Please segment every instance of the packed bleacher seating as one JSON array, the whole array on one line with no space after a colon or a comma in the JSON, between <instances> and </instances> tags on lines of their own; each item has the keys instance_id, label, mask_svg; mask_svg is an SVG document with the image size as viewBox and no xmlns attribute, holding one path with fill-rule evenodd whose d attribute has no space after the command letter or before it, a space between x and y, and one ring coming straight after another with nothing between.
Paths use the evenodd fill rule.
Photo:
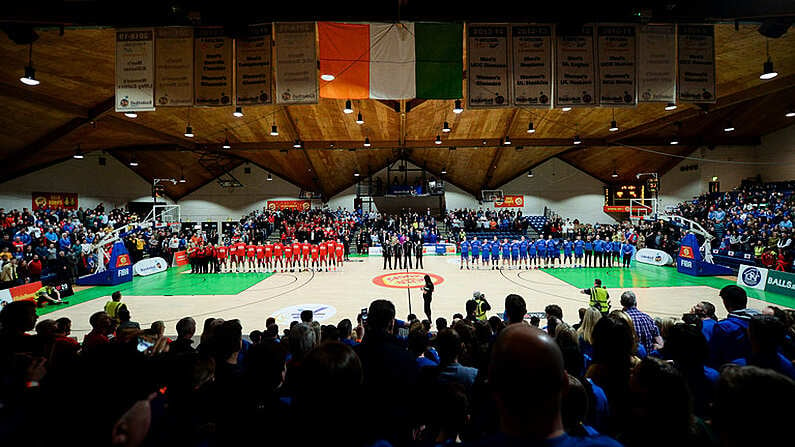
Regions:
<instances>
[{"instance_id":1,"label":"packed bleacher seating","mask_svg":"<svg viewBox=\"0 0 795 447\"><path fill-rule=\"evenodd\" d=\"M237 445L250 443L361 446L444 445L457 442L481 446L555 445L562 446L729 446L770 445L785 439L794 396L795 312L771 307L749 310L744 290L728 285L719 293L729 317L718 321L713 304L701 301L679 319L653 319L638 308L634 292L621 294L619 307L608 312L583 307L578 316L566 316L556 304L545 307L545 324L536 316L527 323L526 302L514 293L497 305L500 316L485 317L486 297L478 292L452 319L419 320L413 315L398 321L391 301L373 300L366 314L334 324L316 323L310 310L287 328L279 328L271 317L245 338L239 321L207 318L200 328L189 316L176 322L176 338L163 335L168 326L159 321L144 329L130 318L136 313L118 295L90 317L91 331L79 340L70 335L70 319L37 319L34 304L24 301L9 303L0 313L0 439L3 445L170 445L193 446Z\"/></svg>"}]
</instances>

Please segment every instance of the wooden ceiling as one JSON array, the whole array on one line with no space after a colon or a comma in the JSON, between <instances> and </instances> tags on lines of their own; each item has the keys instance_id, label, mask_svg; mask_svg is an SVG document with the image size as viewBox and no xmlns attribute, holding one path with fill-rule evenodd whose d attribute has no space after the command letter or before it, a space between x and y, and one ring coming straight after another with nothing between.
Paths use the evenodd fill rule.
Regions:
<instances>
[{"instance_id":1,"label":"wooden ceiling","mask_svg":"<svg viewBox=\"0 0 795 447\"><path fill-rule=\"evenodd\" d=\"M28 46L14 44L6 35L0 36L0 98L0 178L7 180L69 158L78 147L92 158L103 151L127 163L134 156L140 165L133 169L145 179L185 176L190 182L167 187L168 194L177 200L213 180L225 170L249 162L329 199L355 182L354 171L367 175L402 157L438 175L446 168L446 180L475 195L481 189L498 187L555 156L605 182L616 181L610 174L617 169L620 180L633 180L635 172L665 172L700 145L757 145L761 137L795 122L783 114L795 106L795 37L792 32L768 43L779 77L765 82L758 79L764 59L765 41L754 25L716 25L718 102L706 106L682 105L675 111L665 111L662 104L645 103L630 109L614 109L620 132L607 131L614 112L608 108L575 109L570 112L516 108L452 112L453 101L415 100L405 102L366 100L354 101L354 110L363 114L365 124L355 124L355 115L342 114L345 101L322 99L317 105L245 107L243 118L232 117L232 108L162 108L130 119L113 111L114 57L113 29L36 30L39 37L33 47L33 64L42 85L27 88L18 81L28 57ZM182 135L189 120L196 135L192 140ZM722 130L730 119L738 130L729 134ZM228 138L233 148L223 152L219 146ZM679 146L667 145L675 134L682 140ZM533 135L525 132L531 120L537 130ZM449 122L452 132L441 133L443 122ZM579 135L585 144L573 146L574 136ZM278 126L279 136L270 136L271 125ZM303 148L292 148L296 138L303 142ZM511 146L500 144L509 135ZM443 144L433 144L439 134ZM373 146L364 148L365 137Z\"/></svg>"}]
</instances>

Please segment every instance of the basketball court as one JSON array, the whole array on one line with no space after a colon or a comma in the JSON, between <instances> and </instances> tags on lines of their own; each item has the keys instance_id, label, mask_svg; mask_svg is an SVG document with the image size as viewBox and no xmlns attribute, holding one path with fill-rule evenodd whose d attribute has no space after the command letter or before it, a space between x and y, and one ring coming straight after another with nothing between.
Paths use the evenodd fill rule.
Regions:
<instances>
[{"instance_id":1,"label":"basketball court","mask_svg":"<svg viewBox=\"0 0 795 447\"><path fill-rule=\"evenodd\" d=\"M424 274L431 274L436 287L432 304L433 318L440 316L450 319L454 313L464 313L465 302L475 290L483 292L493 308L489 315L502 312L505 295L515 293L525 298L529 312L541 312L548 303L562 306L565 322L576 322L578 309L587 305L588 297L578 290L590 287L595 277L601 279L610 292L612 309L619 308L619 295L625 290L636 291L640 309L654 316L679 317L698 301L705 300L715 304L721 317L726 315L717 292L724 286L736 282L732 279L713 277L696 277L677 273L674 268L637 264L630 268L565 268L537 270L460 270L457 256L425 256L423 270L382 270L383 260L379 257L352 258L339 272L190 274L187 267L173 268L163 273L145 277L137 277L131 282L115 287L98 286L78 291L69 301L69 305L45 307L39 311L41 318L71 317L73 335L80 339L90 328L88 321L91 314L102 309L112 291L120 289L133 317L144 328L157 320L165 321L167 335L175 335L175 323L182 317L193 316L199 324L207 317L241 320L245 334L256 329L263 330L266 318L274 316L282 330L305 309L311 309L320 323L336 324L345 317L354 321L358 312L375 298L387 298L395 304L398 318L406 318L411 300L411 311L423 319L421 290ZM760 309L769 304L794 308L795 299L752 289L748 306Z\"/></svg>"}]
</instances>

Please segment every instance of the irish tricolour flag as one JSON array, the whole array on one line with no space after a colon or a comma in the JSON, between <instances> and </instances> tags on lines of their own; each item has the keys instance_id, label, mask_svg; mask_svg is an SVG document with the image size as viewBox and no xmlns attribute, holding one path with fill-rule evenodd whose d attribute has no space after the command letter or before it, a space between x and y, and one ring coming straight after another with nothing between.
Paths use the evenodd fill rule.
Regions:
<instances>
[{"instance_id":1,"label":"irish tricolour flag","mask_svg":"<svg viewBox=\"0 0 795 447\"><path fill-rule=\"evenodd\" d=\"M462 24L424 23L372 23L366 24L319 22L320 96L325 98L348 99L409 99L413 98L432 99L457 99L462 97L463 57Z\"/></svg>"}]
</instances>

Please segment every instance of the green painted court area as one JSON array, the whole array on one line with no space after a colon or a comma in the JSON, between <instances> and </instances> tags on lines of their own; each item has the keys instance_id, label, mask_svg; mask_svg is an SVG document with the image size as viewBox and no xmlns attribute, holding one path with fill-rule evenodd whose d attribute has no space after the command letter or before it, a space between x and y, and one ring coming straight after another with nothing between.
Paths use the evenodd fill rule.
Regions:
<instances>
[{"instance_id":1,"label":"green painted court area","mask_svg":"<svg viewBox=\"0 0 795 447\"><path fill-rule=\"evenodd\" d=\"M163 273L143 277L135 276L131 282L115 286L98 286L77 292L73 296L66 299L70 304L64 305L51 305L38 309L38 314L41 315L104 296L109 296L114 290L120 290L126 296L174 296L197 295L235 295L272 275L272 273L191 274L182 272L189 270L188 266L172 268Z\"/></svg>"},{"instance_id":2,"label":"green painted court area","mask_svg":"<svg viewBox=\"0 0 795 447\"><path fill-rule=\"evenodd\" d=\"M718 290L727 285L737 283L734 281L717 277L699 277L678 273L674 267L661 267L638 263L628 269L620 268L569 268L541 269L545 272L573 286L581 289L591 287L595 278L601 279L604 287L611 288L681 287L690 286L705 286L714 288ZM779 294L746 288L748 296L786 307L795 308L795 298Z\"/></svg>"}]
</instances>

